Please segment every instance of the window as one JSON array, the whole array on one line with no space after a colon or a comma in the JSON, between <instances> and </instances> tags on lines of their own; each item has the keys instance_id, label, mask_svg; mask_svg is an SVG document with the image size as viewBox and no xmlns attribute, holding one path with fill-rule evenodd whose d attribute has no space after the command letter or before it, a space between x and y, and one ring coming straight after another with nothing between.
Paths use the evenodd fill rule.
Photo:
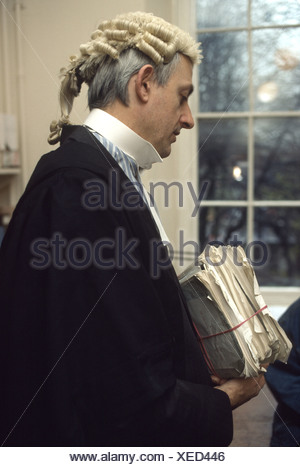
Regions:
<instances>
[{"instance_id":1,"label":"window","mask_svg":"<svg viewBox=\"0 0 300 467\"><path fill-rule=\"evenodd\" d=\"M195 0L198 39L202 44L204 59L199 67L198 84L198 111L197 115L198 133L199 183L201 188L204 181L209 181L205 199L202 203L199 218L199 242L203 250L206 243L216 241L224 243L241 242L253 264L260 286L299 287L300 281L300 44L300 1L294 0Z\"/></svg>"}]
</instances>

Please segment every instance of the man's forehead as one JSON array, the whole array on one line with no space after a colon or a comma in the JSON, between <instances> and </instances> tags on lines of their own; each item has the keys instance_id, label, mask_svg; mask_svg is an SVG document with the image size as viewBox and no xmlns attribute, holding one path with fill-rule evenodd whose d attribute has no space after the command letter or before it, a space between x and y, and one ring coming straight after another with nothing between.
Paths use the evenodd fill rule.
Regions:
<instances>
[{"instance_id":1,"label":"man's forehead","mask_svg":"<svg viewBox=\"0 0 300 467\"><path fill-rule=\"evenodd\" d=\"M192 83L193 65L188 57L187 57L182 54L180 54L180 61L176 70L174 74L174 78L177 79L178 85L183 90L188 90L189 94L193 93L194 88Z\"/></svg>"}]
</instances>

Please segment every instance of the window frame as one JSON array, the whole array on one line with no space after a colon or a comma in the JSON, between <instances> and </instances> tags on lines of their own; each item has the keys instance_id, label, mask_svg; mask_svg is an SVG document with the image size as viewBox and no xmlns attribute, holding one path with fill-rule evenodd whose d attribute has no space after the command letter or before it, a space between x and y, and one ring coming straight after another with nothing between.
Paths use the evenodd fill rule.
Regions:
<instances>
[{"instance_id":1,"label":"window frame","mask_svg":"<svg viewBox=\"0 0 300 467\"><path fill-rule=\"evenodd\" d=\"M254 110L254 94L253 81L251 72L252 68L252 44L253 32L256 30L265 30L277 28L287 29L290 28L300 27L300 23L291 25L271 25L255 26L251 24L251 0L248 0L247 26L241 27L234 27L208 28L198 29L196 23L196 0L173 0L173 7L174 21L182 28L189 31L196 39L200 33L221 32L246 31L248 38L248 55L249 59L248 80L249 110L237 112L202 112L199 108L199 76L197 67L195 67L194 79L195 91L191 98L191 106L195 121L195 137L185 141L191 154L193 154L192 163L194 173L198 173L197 141L199 140L198 135L198 125L201 120L215 120L216 124L220 119L247 119L248 123L248 176L247 199L239 201L209 200L202 200L201 206L208 206L245 207L247 210L247 241L252 242L254 238L254 210L258 207L295 207L300 208L300 200L293 200L263 201L254 199L254 120L257 118L291 118L296 117L300 118L300 111L260 111ZM279 314L289 305L300 296L300 287L287 287L265 286L260 288L267 303L272 307L279 308Z\"/></svg>"}]
</instances>

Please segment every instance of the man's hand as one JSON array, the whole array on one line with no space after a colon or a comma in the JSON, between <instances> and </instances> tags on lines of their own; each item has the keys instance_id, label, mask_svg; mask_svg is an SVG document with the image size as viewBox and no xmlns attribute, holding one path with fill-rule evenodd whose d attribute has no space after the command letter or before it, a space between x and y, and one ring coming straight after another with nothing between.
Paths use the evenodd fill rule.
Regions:
<instances>
[{"instance_id":1,"label":"man's hand","mask_svg":"<svg viewBox=\"0 0 300 467\"><path fill-rule=\"evenodd\" d=\"M215 386L215 389L221 390L227 393L229 397L231 403L232 409L236 408L258 395L258 394L265 383L265 379L263 373L256 377L251 377L243 379L242 378L238 378L227 380L222 380L216 377L212 377L212 380L219 386Z\"/></svg>"}]
</instances>

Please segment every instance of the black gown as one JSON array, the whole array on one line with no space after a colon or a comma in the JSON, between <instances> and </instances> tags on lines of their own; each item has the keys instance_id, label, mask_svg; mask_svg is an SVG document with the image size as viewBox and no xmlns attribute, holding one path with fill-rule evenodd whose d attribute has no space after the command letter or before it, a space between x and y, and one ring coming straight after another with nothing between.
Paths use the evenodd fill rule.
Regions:
<instances>
[{"instance_id":1,"label":"black gown","mask_svg":"<svg viewBox=\"0 0 300 467\"><path fill-rule=\"evenodd\" d=\"M1 372L0 399L0 435L3 446L227 446L232 440L232 413L228 397L224 392L213 388L193 330L178 281L165 249L160 243L158 230L150 212L135 188L105 148L83 127L66 128L62 146L41 158L14 212L0 250L0 286L1 308L0 343Z\"/></svg>"}]
</instances>

